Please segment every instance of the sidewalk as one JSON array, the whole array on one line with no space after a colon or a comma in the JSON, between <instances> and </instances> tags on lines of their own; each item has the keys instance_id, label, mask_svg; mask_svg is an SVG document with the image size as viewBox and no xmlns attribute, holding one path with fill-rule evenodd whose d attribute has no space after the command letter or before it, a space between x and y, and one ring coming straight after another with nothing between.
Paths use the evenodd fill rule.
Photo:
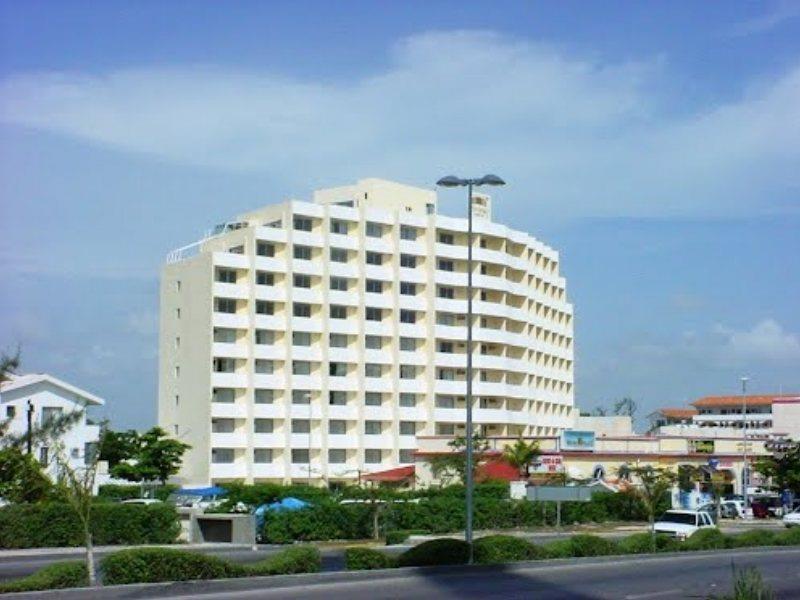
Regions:
<instances>
[{"instance_id":1,"label":"sidewalk","mask_svg":"<svg viewBox=\"0 0 800 600\"><path fill-rule=\"evenodd\" d=\"M169 548L187 550L245 550L252 549L251 545L225 543L206 543L202 544L170 544L113 546L94 546L95 554L103 554L131 549L150 548ZM12 549L0 550L0 559L20 557L31 557L49 555L81 556L85 555L85 547L42 547L38 548ZM270 548L272 545L263 545L258 548Z\"/></svg>"}]
</instances>

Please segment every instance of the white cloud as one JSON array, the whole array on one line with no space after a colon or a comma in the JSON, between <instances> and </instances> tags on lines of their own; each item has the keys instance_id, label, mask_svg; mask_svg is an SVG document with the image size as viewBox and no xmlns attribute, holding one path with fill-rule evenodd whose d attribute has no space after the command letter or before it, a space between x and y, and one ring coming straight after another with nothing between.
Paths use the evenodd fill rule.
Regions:
<instances>
[{"instance_id":1,"label":"white cloud","mask_svg":"<svg viewBox=\"0 0 800 600\"><path fill-rule=\"evenodd\" d=\"M785 22L800 16L800 4L795 0L784 0L777 3L772 9L757 17L735 24L729 31L729 35L734 36L744 36L763 33L770 31L781 25Z\"/></svg>"},{"instance_id":2,"label":"white cloud","mask_svg":"<svg viewBox=\"0 0 800 600\"><path fill-rule=\"evenodd\" d=\"M724 341L719 348L718 357L723 363L737 365L745 365L751 362L763 362L785 364L795 363L800 367L800 338L796 335L784 330L782 326L773 319L764 319L748 330L737 330L719 325L715 328L715 333Z\"/></svg>"},{"instance_id":3,"label":"white cloud","mask_svg":"<svg viewBox=\"0 0 800 600\"><path fill-rule=\"evenodd\" d=\"M499 171L511 184L501 194L521 212L535 202L538 212L547 217L642 215L729 215L798 210L790 191L800 185L800 65L773 80L742 91L740 98L701 107L678 116L664 109L677 101L681 90L668 91L670 77L661 59L618 64L488 32L448 32L413 35L394 46L386 70L368 77L334 83L305 81L270 72L239 71L218 67L121 69L98 75L60 72L19 74L0 82L0 121L79 138L180 163L217 168L263 172L304 189L314 184L337 184L362 176L386 176L419 183L432 181L445 172Z\"/></svg>"}]
</instances>

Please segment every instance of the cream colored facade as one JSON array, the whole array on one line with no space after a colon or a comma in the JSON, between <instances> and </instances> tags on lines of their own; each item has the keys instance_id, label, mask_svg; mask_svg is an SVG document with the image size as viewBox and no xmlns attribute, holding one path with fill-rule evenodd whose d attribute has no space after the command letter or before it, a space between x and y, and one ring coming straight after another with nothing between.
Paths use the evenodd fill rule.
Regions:
<instances>
[{"instance_id":1,"label":"cream colored facade","mask_svg":"<svg viewBox=\"0 0 800 600\"><path fill-rule=\"evenodd\" d=\"M178 480L189 485L228 481L320 481L354 480L361 474L413 463L418 436L463 434L466 351L467 220L436 214L436 192L369 178L354 185L316 191L313 203L289 201L242 215L200 241L169 254L161 280L159 424L191 445ZM554 435L573 424L573 318L556 252L529 235L491 221L491 200L478 194L474 200L473 301L475 421L488 436Z\"/></svg>"}]
</instances>

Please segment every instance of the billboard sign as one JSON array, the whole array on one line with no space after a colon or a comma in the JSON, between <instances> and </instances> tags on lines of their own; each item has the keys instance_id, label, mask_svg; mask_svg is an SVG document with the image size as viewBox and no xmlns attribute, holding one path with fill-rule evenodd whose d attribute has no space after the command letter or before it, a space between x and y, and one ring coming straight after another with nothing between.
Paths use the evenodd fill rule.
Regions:
<instances>
[{"instance_id":1,"label":"billboard sign","mask_svg":"<svg viewBox=\"0 0 800 600\"><path fill-rule=\"evenodd\" d=\"M593 492L598 491L598 488L585 486L528 486L526 492L528 501L575 502L590 502Z\"/></svg>"},{"instance_id":2,"label":"billboard sign","mask_svg":"<svg viewBox=\"0 0 800 600\"><path fill-rule=\"evenodd\" d=\"M561 446L561 451L590 451L594 450L595 444L595 431L568 430L562 431Z\"/></svg>"}]
</instances>

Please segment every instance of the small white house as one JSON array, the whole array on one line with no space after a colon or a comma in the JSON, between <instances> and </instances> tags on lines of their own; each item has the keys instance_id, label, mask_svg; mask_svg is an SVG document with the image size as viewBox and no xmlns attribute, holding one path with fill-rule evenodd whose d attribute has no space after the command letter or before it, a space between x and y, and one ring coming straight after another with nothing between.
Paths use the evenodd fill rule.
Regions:
<instances>
[{"instance_id":1,"label":"small white house","mask_svg":"<svg viewBox=\"0 0 800 600\"><path fill-rule=\"evenodd\" d=\"M8 433L16 435L25 434L28 427L28 412L32 410L31 419L34 427L56 416L74 411L83 411L84 415L60 440L64 455L72 468L78 471L84 467L86 457L96 450L100 432L100 425L92 424L87 420L87 409L105 404L104 400L86 391L47 374L28 374L24 375L11 375L9 380L0 383L0 420L9 420ZM54 447L40 443L34 446L33 451L51 477L55 475Z\"/></svg>"}]
</instances>

